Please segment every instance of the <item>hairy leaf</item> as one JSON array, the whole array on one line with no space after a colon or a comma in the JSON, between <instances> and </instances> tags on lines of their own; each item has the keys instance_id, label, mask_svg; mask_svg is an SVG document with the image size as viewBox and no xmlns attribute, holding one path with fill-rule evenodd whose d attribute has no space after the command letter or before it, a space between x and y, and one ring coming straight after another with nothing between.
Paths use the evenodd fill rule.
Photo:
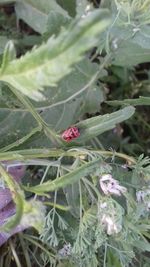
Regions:
<instances>
[{"instance_id":1,"label":"hairy leaf","mask_svg":"<svg viewBox=\"0 0 150 267\"><path fill-rule=\"evenodd\" d=\"M34 48L31 52L20 58L21 59L14 60L6 66L4 73L0 75L0 80L4 81L17 89L24 94L36 100L42 99L43 96L40 91L42 91L44 86L48 86L50 85L55 86L58 81L67 74L71 71L71 66L75 63L81 60L83 53L96 44L100 33L107 27L110 22L107 11L106 10L102 10L93 12L85 18L74 24L66 31L61 33L58 38L50 38L46 44L44 44L38 48Z\"/></svg>"}]
</instances>

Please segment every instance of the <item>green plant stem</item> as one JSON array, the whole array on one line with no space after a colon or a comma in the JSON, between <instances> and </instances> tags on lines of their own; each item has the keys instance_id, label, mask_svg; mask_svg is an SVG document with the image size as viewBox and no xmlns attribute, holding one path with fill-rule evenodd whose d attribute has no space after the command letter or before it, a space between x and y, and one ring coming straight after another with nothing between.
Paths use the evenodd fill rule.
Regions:
<instances>
[{"instance_id":1,"label":"green plant stem","mask_svg":"<svg viewBox=\"0 0 150 267\"><path fill-rule=\"evenodd\" d=\"M44 205L50 206L56 209L59 209L63 211L69 211L71 207L69 206L65 206L55 203L48 201L47 202L43 202Z\"/></svg>"},{"instance_id":2,"label":"green plant stem","mask_svg":"<svg viewBox=\"0 0 150 267\"><path fill-rule=\"evenodd\" d=\"M13 244L10 238L9 243L9 245L12 253L15 260L16 264L17 267L22 267L19 259Z\"/></svg>"},{"instance_id":3,"label":"green plant stem","mask_svg":"<svg viewBox=\"0 0 150 267\"><path fill-rule=\"evenodd\" d=\"M54 130L50 129L49 125L44 121L40 115L34 108L32 105L32 104L27 97L23 95L17 90L11 86L11 90L16 96L24 106L30 112L37 122L38 124L41 128L41 130L43 129L46 136L50 138L53 144L54 143L56 146L57 144L62 145L63 143L57 134Z\"/></svg>"},{"instance_id":4,"label":"green plant stem","mask_svg":"<svg viewBox=\"0 0 150 267\"><path fill-rule=\"evenodd\" d=\"M27 247L25 243L23 238L23 234L21 233L18 234L19 237L23 252L23 254L25 258L26 262L26 266L28 267L32 267L32 265L30 259L30 258Z\"/></svg>"},{"instance_id":5,"label":"green plant stem","mask_svg":"<svg viewBox=\"0 0 150 267\"><path fill-rule=\"evenodd\" d=\"M1 161L6 160L23 160L21 161L28 159L44 158L51 157L61 157L65 156L70 157L84 156L88 155L88 152L84 150L66 151L62 149L25 149L27 150L22 150L12 151L0 153L0 159ZM113 151L94 150L90 150L93 152L106 157L111 157L113 156L121 158L127 161L129 165L136 164L136 160L132 157L125 154Z\"/></svg>"},{"instance_id":6,"label":"green plant stem","mask_svg":"<svg viewBox=\"0 0 150 267\"><path fill-rule=\"evenodd\" d=\"M105 243L105 247L104 256L103 267L106 267L106 263L107 255L107 243Z\"/></svg>"},{"instance_id":7,"label":"green plant stem","mask_svg":"<svg viewBox=\"0 0 150 267\"><path fill-rule=\"evenodd\" d=\"M50 257L54 259L55 259L55 255L53 254L38 242L40 241L38 239L37 241L28 235L24 234L24 239L28 240L30 242L41 249L42 250Z\"/></svg>"}]
</instances>

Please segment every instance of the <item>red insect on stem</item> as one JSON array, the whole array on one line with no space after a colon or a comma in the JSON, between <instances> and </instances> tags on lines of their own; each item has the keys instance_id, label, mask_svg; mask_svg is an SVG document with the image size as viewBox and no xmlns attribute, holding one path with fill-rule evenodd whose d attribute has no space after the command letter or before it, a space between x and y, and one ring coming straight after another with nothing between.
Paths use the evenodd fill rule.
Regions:
<instances>
[{"instance_id":1,"label":"red insect on stem","mask_svg":"<svg viewBox=\"0 0 150 267\"><path fill-rule=\"evenodd\" d=\"M63 132L61 136L62 138L63 139L67 142L69 142L76 138L78 138L80 135L79 129L78 128L74 126L75 127L70 127Z\"/></svg>"}]
</instances>

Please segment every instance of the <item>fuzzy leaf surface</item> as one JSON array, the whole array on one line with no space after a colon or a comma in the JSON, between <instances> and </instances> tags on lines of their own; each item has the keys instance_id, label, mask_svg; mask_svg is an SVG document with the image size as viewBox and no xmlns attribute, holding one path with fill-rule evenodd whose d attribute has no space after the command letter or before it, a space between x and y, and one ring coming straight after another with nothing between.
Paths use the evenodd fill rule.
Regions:
<instances>
[{"instance_id":1,"label":"fuzzy leaf surface","mask_svg":"<svg viewBox=\"0 0 150 267\"><path fill-rule=\"evenodd\" d=\"M38 48L35 48L30 52L23 56L19 59L14 60L9 63L4 72L0 74L0 80L5 82L9 84L14 87L22 93L35 100L39 100L44 99L43 95L40 91L44 90L44 86L56 86L59 80L66 75L72 70L71 66L81 60L85 52L96 44L98 40L100 33L104 31L111 21L108 17L108 12L104 10L93 12L85 18L80 20L76 23L72 24L69 29L63 32L56 38L50 38L47 43L42 45Z\"/></svg>"}]
</instances>

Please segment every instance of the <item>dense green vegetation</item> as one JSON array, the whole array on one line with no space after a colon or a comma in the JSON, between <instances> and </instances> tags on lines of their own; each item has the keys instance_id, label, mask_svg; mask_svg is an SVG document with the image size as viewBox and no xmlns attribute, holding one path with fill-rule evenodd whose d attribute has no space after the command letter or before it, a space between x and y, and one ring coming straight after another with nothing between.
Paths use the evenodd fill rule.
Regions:
<instances>
[{"instance_id":1,"label":"dense green vegetation","mask_svg":"<svg viewBox=\"0 0 150 267\"><path fill-rule=\"evenodd\" d=\"M150 160L148 156L150 151L150 108L150 0L50 0L0 0L0 162L0 267L49 267L149 267L150 247Z\"/></svg>"}]
</instances>

